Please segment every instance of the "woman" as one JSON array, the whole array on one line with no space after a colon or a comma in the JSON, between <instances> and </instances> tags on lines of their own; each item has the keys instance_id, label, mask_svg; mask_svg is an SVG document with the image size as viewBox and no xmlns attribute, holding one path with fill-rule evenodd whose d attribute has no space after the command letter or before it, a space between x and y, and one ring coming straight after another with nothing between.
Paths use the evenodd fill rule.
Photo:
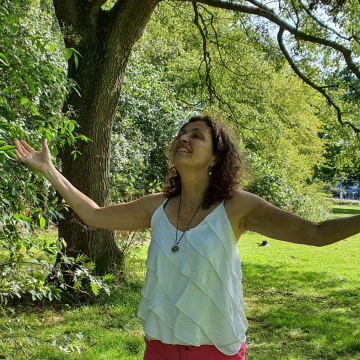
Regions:
<instances>
[{"instance_id":1,"label":"woman","mask_svg":"<svg viewBox=\"0 0 360 360\"><path fill-rule=\"evenodd\" d=\"M269 237L294 243L321 246L330 244L360 232L360 220L358 216L343 219L326 221L318 224L281 210L252 194L236 189L241 163L234 143L219 124L209 116L192 118L180 130L171 147L171 160L174 166L164 192L143 197L130 203L114 205L102 208L75 188L54 168L45 139L40 152L36 152L25 142L15 140L15 153L20 160L42 173L88 226L116 230L131 230L152 228L151 235L152 240L148 251L147 272L138 313L144 327L146 347L144 360L173 360L177 359L200 360L245 359L245 333L247 326L243 305L240 262L237 249L237 241L246 230L253 231Z\"/></svg>"}]
</instances>

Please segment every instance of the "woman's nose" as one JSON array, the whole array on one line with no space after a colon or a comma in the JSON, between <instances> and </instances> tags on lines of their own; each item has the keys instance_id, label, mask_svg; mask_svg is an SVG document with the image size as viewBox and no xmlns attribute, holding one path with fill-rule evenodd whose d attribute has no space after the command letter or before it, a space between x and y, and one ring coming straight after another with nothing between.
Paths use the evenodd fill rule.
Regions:
<instances>
[{"instance_id":1,"label":"woman's nose","mask_svg":"<svg viewBox=\"0 0 360 360\"><path fill-rule=\"evenodd\" d=\"M187 134L184 134L179 137L179 141L183 143L187 143L188 141Z\"/></svg>"}]
</instances>

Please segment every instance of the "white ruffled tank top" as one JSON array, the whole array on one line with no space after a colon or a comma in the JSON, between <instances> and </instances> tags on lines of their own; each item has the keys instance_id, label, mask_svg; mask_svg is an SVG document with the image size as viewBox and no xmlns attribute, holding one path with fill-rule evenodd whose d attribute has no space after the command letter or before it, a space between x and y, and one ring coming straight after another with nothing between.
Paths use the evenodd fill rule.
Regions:
<instances>
[{"instance_id":1,"label":"white ruffled tank top","mask_svg":"<svg viewBox=\"0 0 360 360\"><path fill-rule=\"evenodd\" d=\"M242 277L241 267L236 240L222 201L199 225L186 231L180 242L178 252L172 253L171 248L175 241L176 229L169 221L165 213L163 204L154 212L151 222L151 242L148 249L148 256L145 263L147 271L138 312L147 339L155 339L167 344L191 345L195 346L206 345L215 345L217 349L227 355L235 355L246 340L245 333L248 325L244 312L244 305L241 281ZM183 233L178 230L178 239Z\"/></svg>"}]
</instances>

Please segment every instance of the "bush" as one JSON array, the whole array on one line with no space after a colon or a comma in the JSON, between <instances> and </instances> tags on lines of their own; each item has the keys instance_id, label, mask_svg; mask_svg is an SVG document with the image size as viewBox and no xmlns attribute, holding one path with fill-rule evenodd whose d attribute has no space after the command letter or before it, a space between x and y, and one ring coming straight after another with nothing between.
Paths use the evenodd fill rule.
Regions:
<instances>
[{"instance_id":1,"label":"bush","mask_svg":"<svg viewBox=\"0 0 360 360\"><path fill-rule=\"evenodd\" d=\"M295 213L304 218L314 221L322 221L330 218L331 205L326 200L328 195L323 193L323 183L314 183L310 185L295 184L288 181L284 170L265 162L261 158L254 154L250 154L249 159L252 166L253 175L251 181L244 185L244 190L248 191L259 196L275 206L287 211Z\"/></svg>"}]
</instances>

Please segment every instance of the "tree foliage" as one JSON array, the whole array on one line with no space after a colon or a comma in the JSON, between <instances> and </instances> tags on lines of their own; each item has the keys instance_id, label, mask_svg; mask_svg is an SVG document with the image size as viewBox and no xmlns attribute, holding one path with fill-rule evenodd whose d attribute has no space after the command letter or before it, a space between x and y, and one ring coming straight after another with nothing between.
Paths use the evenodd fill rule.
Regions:
<instances>
[{"instance_id":1,"label":"tree foliage","mask_svg":"<svg viewBox=\"0 0 360 360\"><path fill-rule=\"evenodd\" d=\"M53 265L54 259L64 247L59 239L56 244L38 243L32 234L35 228L44 228L50 220L57 221L61 216L62 205L58 203L55 192L40 174L27 168L14 159L12 142L14 138L23 139L38 149L42 138L47 137L54 157L65 143L75 146L76 139L87 139L75 132L76 122L68 119L67 114L62 114L62 104L69 90L75 88L75 83L67 78L64 62L64 50L60 48L52 30L53 18L38 1L18 2L2 1L0 5L0 95L0 256L0 307L12 298L30 294L33 300L42 298L59 299L62 291L44 280L55 277L63 291L69 288L60 269L63 264L71 265L76 261L79 271L71 273L75 284L72 288L79 289L83 279L87 279L97 287L100 280L91 275L94 265L83 257L75 259L62 255L59 264Z\"/></svg>"},{"instance_id":2,"label":"tree foliage","mask_svg":"<svg viewBox=\"0 0 360 360\"><path fill-rule=\"evenodd\" d=\"M176 102L174 86L165 78L163 66L148 63L141 59L139 50L135 47L127 69L122 91L114 123L112 140L110 182L113 201L129 199L133 196L137 197L153 190L161 183L167 171L168 165L167 151L172 138L182 122L186 119L180 105Z\"/></svg>"},{"instance_id":3,"label":"tree foliage","mask_svg":"<svg viewBox=\"0 0 360 360\"><path fill-rule=\"evenodd\" d=\"M255 0L249 0L241 3L229 1L211 0L204 0L197 3L224 9L243 14L249 25L254 29L258 29L270 39L274 39L275 30L277 32L276 41L279 49L288 62L294 73L323 96L336 113L337 119L340 124L349 126L355 133L359 133L358 124L359 120L352 106L350 114L347 104L343 102L343 94L353 91L351 81L345 81L337 76L344 71L349 72L351 78L360 79L360 72L357 59L360 51L359 32L359 27L356 25L360 10L357 1L336 2L338 1L320 2L295 0L275 2L269 4ZM204 62L206 57L204 52Z\"/></svg>"}]
</instances>

